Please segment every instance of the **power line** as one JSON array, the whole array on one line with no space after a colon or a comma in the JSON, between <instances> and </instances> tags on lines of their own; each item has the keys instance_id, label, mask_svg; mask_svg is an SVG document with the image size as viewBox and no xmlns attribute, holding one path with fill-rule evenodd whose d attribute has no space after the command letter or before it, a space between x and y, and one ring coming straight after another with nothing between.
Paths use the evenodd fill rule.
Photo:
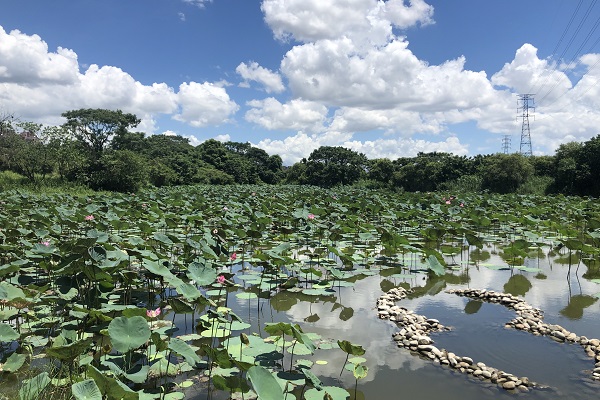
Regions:
<instances>
[{"instance_id":1,"label":"power line","mask_svg":"<svg viewBox=\"0 0 600 400\"><path fill-rule=\"evenodd\" d=\"M562 42L570 28L583 3L583 0L579 0L579 2L575 10L571 16L569 21L562 34L558 42L552 52L550 57L554 56L558 50ZM544 82L539 86L539 89L544 86L549 78L550 73L556 71L554 66L550 72L547 72L545 69L542 74L536 81L542 78L545 78ZM534 92L534 88L537 82L532 84L532 87L528 91L529 93Z\"/></svg>"}]
</instances>

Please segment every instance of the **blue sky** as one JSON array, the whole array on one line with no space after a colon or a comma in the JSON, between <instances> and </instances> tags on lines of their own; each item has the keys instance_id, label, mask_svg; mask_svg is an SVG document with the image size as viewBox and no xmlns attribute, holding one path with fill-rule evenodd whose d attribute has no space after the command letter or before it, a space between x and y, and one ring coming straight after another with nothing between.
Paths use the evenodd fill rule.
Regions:
<instances>
[{"instance_id":1,"label":"blue sky","mask_svg":"<svg viewBox=\"0 0 600 400\"><path fill-rule=\"evenodd\" d=\"M600 118L600 45L600 31L594 30L600 19L600 6L593 0L482 1L478 0L204 0L4 0L0 20L0 112L14 113L24 120L53 125L62 123L61 112L81 108L112 108L134 113L143 120L138 129L149 134L178 134L189 138L194 145L210 138L251 143L283 158L286 164L294 163L321 145L340 145L365 153L369 158L413 156L420 151L445 151L463 155L487 154L502 151L502 135L511 135L513 151L518 151L521 127L516 119L518 93L535 93L537 110L530 123L534 154L552 154L561 143L586 140L598 134Z\"/></svg>"}]
</instances>

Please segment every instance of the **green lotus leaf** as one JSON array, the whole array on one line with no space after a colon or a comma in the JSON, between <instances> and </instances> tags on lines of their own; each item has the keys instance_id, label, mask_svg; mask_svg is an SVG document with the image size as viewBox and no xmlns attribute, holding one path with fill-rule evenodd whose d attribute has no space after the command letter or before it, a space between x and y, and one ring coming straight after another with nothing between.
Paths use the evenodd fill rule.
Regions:
<instances>
[{"instance_id":1,"label":"green lotus leaf","mask_svg":"<svg viewBox=\"0 0 600 400\"><path fill-rule=\"evenodd\" d=\"M125 353L138 348L144 344L150 339L151 331L145 318L140 316L135 316L130 318L122 317L118 317L112 320L108 327L108 332L113 346L118 352Z\"/></svg>"},{"instance_id":2,"label":"green lotus leaf","mask_svg":"<svg viewBox=\"0 0 600 400\"><path fill-rule=\"evenodd\" d=\"M76 400L102 400L102 394L100 390L93 379L88 379L83 381L76 383L72 385L72 393Z\"/></svg>"},{"instance_id":3,"label":"green lotus leaf","mask_svg":"<svg viewBox=\"0 0 600 400\"><path fill-rule=\"evenodd\" d=\"M329 395L332 400L344 400L349 399L350 395L347 390L339 387L331 386L323 386L320 391L315 388L309 390L305 392L305 400L321 400L330 398L325 396Z\"/></svg>"},{"instance_id":4,"label":"green lotus leaf","mask_svg":"<svg viewBox=\"0 0 600 400\"><path fill-rule=\"evenodd\" d=\"M12 301L19 298L23 299L27 298L23 290L7 282L0 282L0 300Z\"/></svg>"},{"instance_id":5,"label":"green lotus leaf","mask_svg":"<svg viewBox=\"0 0 600 400\"><path fill-rule=\"evenodd\" d=\"M2 366L2 370L6 372L15 372L17 371L22 367L28 357L24 354L20 354L15 352L15 353L11 354L11 355Z\"/></svg>"},{"instance_id":6,"label":"green lotus leaf","mask_svg":"<svg viewBox=\"0 0 600 400\"><path fill-rule=\"evenodd\" d=\"M48 356L56 358L62 361L71 361L83 354L90 346L92 343L92 339L88 338L63 345L62 343L66 343L66 339L60 340L63 336L59 336L53 344L53 346L46 349L46 352Z\"/></svg>"},{"instance_id":7,"label":"green lotus leaf","mask_svg":"<svg viewBox=\"0 0 600 400\"><path fill-rule=\"evenodd\" d=\"M350 355L359 356L365 355L365 351L363 347L359 345L352 344L351 342L344 340L338 340L337 343L342 350L346 353Z\"/></svg>"},{"instance_id":8,"label":"green lotus leaf","mask_svg":"<svg viewBox=\"0 0 600 400\"><path fill-rule=\"evenodd\" d=\"M12 328L13 327L5 323L0 323L0 342L10 342L16 340L20 337L19 333Z\"/></svg>"},{"instance_id":9,"label":"green lotus leaf","mask_svg":"<svg viewBox=\"0 0 600 400\"><path fill-rule=\"evenodd\" d=\"M253 386L254 390L257 394L260 400L280 400L284 398L282 389L276 378L271 373L268 369L260 366L254 366L247 371L247 375Z\"/></svg>"},{"instance_id":10,"label":"green lotus leaf","mask_svg":"<svg viewBox=\"0 0 600 400\"><path fill-rule=\"evenodd\" d=\"M177 338L174 338L169 341L168 348L172 350L176 353L184 357L189 364L193 366L200 363L201 359L196 353L194 349L188 344L182 340Z\"/></svg>"},{"instance_id":11,"label":"green lotus leaf","mask_svg":"<svg viewBox=\"0 0 600 400\"><path fill-rule=\"evenodd\" d=\"M28 380L25 380L19 390L19 400L37 400L41 398L39 395L48 385L51 381L51 380L47 372L44 372Z\"/></svg>"},{"instance_id":12,"label":"green lotus leaf","mask_svg":"<svg viewBox=\"0 0 600 400\"><path fill-rule=\"evenodd\" d=\"M192 262L188 267L188 271L187 275L189 279L194 280L197 285L203 286L208 285L216 281L217 275L217 271L213 267L200 264L200 263Z\"/></svg>"},{"instance_id":13,"label":"green lotus leaf","mask_svg":"<svg viewBox=\"0 0 600 400\"><path fill-rule=\"evenodd\" d=\"M258 297L256 293L248 292L243 292L241 293L237 293L236 296L237 298L242 299L247 299L245 300L253 299Z\"/></svg>"}]
</instances>

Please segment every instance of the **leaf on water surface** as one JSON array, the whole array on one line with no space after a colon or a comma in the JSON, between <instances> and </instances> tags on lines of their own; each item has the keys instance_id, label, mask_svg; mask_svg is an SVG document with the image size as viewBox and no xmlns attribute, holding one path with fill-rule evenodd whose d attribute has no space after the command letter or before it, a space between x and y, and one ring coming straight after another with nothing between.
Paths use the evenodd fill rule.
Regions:
<instances>
[{"instance_id":1,"label":"leaf on water surface","mask_svg":"<svg viewBox=\"0 0 600 400\"><path fill-rule=\"evenodd\" d=\"M349 392L345 389L339 387L331 386L324 386L319 390L315 388L310 389L305 392L305 400L321 400L325 399L327 394L331 397L332 400L347 400L350 396Z\"/></svg>"},{"instance_id":2,"label":"leaf on water surface","mask_svg":"<svg viewBox=\"0 0 600 400\"><path fill-rule=\"evenodd\" d=\"M352 357L348 359L348 362L354 364L359 364L363 363L367 361L365 358L361 357Z\"/></svg>"},{"instance_id":3,"label":"leaf on water surface","mask_svg":"<svg viewBox=\"0 0 600 400\"><path fill-rule=\"evenodd\" d=\"M236 297L240 299L244 299L248 300L250 299L254 299L258 297L256 293L250 292L241 292L243 293L238 293L237 292Z\"/></svg>"},{"instance_id":4,"label":"leaf on water surface","mask_svg":"<svg viewBox=\"0 0 600 400\"><path fill-rule=\"evenodd\" d=\"M529 272L537 273L542 272L542 269L538 268L522 266L515 266L514 268L522 271Z\"/></svg>"},{"instance_id":5,"label":"leaf on water surface","mask_svg":"<svg viewBox=\"0 0 600 400\"><path fill-rule=\"evenodd\" d=\"M299 355L303 356L305 355L309 355L313 353L306 345L299 342L296 342L296 343L286 349L287 352L294 355Z\"/></svg>"},{"instance_id":6,"label":"leaf on water surface","mask_svg":"<svg viewBox=\"0 0 600 400\"><path fill-rule=\"evenodd\" d=\"M208 329L201 332L201 336L207 338L224 338L230 335L231 334L231 330L224 328L212 329Z\"/></svg>"}]
</instances>

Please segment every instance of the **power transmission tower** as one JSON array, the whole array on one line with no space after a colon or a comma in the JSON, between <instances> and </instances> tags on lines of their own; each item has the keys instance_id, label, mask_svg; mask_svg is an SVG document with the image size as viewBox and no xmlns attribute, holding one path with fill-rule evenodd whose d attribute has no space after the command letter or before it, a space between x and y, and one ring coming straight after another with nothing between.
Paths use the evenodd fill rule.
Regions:
<instances>
[{"instance_id":1,"label":"power transmission tower","mask_svg":"<svg viewBox=\"0 0 600 400\"><path fill-rule=\"evenodd\" d=\"M502 145L503 153L505 154L509 154L510 151L511 141L510 135L504 135L502 139Z\"/></svg>"},{"instance_id":2,"label":"power transmission tower","mask_svg":"<svg viewBox=\"0 0 600 400\"><path fill-rule=\"evenodd\" d=\"M526 156L532 156L532 149L529 118L531 114L529 113L535 111L535 107L532 106L534 99L532 94L522 94L519 95L517 112L518 114L517 118L522 120L522 128L521 135L520 148L519 152Z\"/></svg>"}]
</instances>

